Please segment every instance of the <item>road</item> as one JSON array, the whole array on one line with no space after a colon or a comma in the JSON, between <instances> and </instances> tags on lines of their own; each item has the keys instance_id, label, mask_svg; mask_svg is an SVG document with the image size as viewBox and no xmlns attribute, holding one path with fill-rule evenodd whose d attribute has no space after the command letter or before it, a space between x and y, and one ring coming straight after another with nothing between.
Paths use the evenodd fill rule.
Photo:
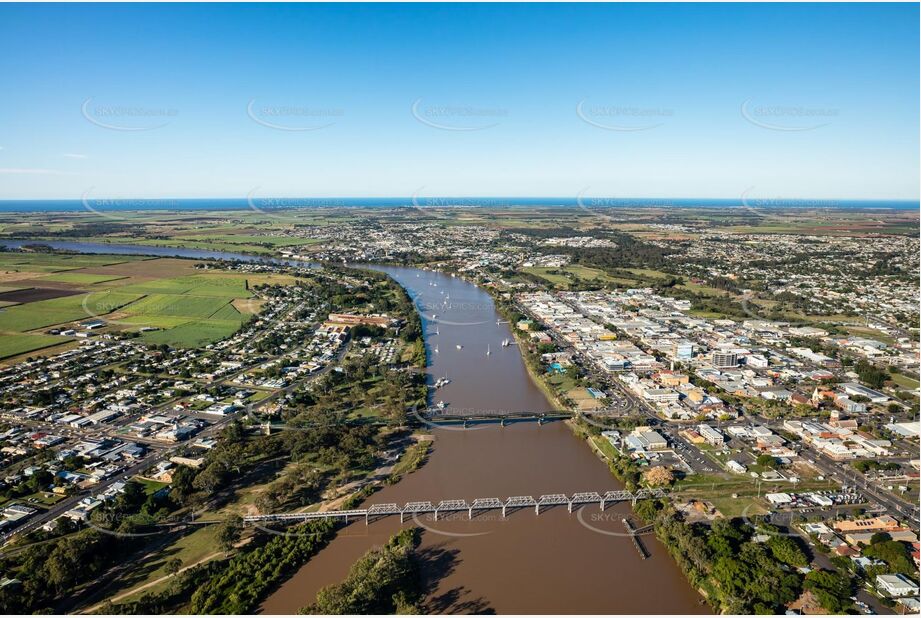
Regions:
<instances>
[{"instance_id":1,"label":"road","mask_svg":"<svg viewBox=\"0 0 921 618\"><path fill-rule=\"evenodd\" d=\"M893 495L876 487L861 474L851 469L848 463L833 460L805 444L801 453L808 453L815 466L828 477L835 478L843 483L857 487L863 492L888 510L910 520L917 528L919 521L919 511L917 506L900 499Z\"/></svg>"}]
</instances>

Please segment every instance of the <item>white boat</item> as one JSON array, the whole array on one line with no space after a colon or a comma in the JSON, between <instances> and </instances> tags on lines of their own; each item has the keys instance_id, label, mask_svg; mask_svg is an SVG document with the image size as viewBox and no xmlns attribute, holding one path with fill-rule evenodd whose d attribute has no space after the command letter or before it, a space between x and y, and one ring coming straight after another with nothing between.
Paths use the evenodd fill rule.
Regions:
<instances>
[{"instance_id":1,"label":"white boat","mask_svg":"<svg viewBox=\"0 0 921 618\"><path fill-rule=\"evenodd\" d=\"M488 343L486 355L489 356L491 353L490 347Z\"/></svg>"},{"instance_id":2,"label":"white boat","mask_svg":"<svg viewBox=\"0 0 921 618\"><path fill-rule=\"evenodd\" d=\"M464 347L460 344L458 344L457 343L456 348L459 350L463 348Z\"/></svg>"},{"instance_id":3,"label":"white boat","mask_svg":"<svg viewBox=\"0 0 921 618\"><path fill-rule=\"evenodd\" d=\"M437 389L447 385L451 382L450 381L446 376L440 378L434 383L434 387Z\"/></svg>"},{"instance_id":4,"label":"white boat","mask_svg":"<svg viewBox=\"0 0 921 618\"><path fill-rule=\"evenodd\" d=\"M508 347L510 344L509 340L507 338L502 341L502 347Z\"/></svg>"},{"instance_id":5,"label":"white boat","mask_svg":"<svg viewBox=\"0 0 921 618\"><path fill-rule=\"evenodd\" d=\"M445 402L441 401L440 400L437 404L438 409L443 410L447 407L447 404Z\"/></svg>"},{"instance_id":6,"label":"white boat","mask_svg":"<svg viewBox=\"0 0 921 618\"><path fill-rule=\"evenodd\" d=\"M434 353L439 353L439 350L437 346L434 349Z\"/></svg>"},{"instance_id":7,"label":"white boat","mask_svg":"<svg viewBox=\"0 0 921 618\"><path fill-rule=\"evenodd\" d=\"M437 315L438 314L433 313L431 316L432 321L433 320L436 319Z\"/></svg>"}]
</instances>

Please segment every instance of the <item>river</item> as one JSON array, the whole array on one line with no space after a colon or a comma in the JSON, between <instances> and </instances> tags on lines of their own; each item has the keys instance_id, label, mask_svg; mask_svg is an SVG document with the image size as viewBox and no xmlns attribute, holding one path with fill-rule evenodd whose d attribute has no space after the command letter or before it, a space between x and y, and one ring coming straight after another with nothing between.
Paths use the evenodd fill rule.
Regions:
<instances>
[{"instance_id":1,"label":"river","mask_svg":"<svg viewBox=\"0 0 921 618\"><path fill-rule=\"evenodd\" d=\"M601 512L597 504L573 510L555 506L536 515L532 509L521 509L503 519L499 510L480 513L469 522L465 513L434 521L430 514L405 522L424 528L421 551L428 588L424 609L429 613L674 614L708 613L708 609L655 538L647 534L642 541L652 556L644 560L625 533L621 519L630 512L628 504L617 504ZM600 492L622 488L601 460L561 422L545 424L479 425L465 430L459 427L431 428L435 441L427 464L395 485L386 487L371 496L365 504L451 499L467 499L595 491ZM485 411L537 412L555 409L529 377L516 345L501 346L503 339L513 340L508 325L501 321L488 294L468 282L439 273L400 267L374 267L391 275L408 291L422 314L429 359L430 380L445 376L452 382L437 391L435 401L444 400L449 410L473 413ZM397 516L370 523L356 522L344 528L328 546L279 587L261 606L261 613L292 614L313 602L319 588L343 580L352 564L371 547L382 544L401 526ZM182 249L68 242L45 242L59 248L92 253L135 253L187 257L259 260L259 257Z\"/></svg>"},{"instance_id":2,"label":"river","mask_svg":"<svg viewBox=\"0 0 921 618\"><path fill-rule=\"evenodd\" d=\"M630 539L623 535L622 519L630 510L624 503L601 512L597 504L570 513L558 506L536 516L532 508L516 511L503 520L499 511L484 512L469 522L465 513L436 521L428 514L406 524L424 527L422 553L430 587L425 611L436 613L704 613L708 611L665 550L651 535L642 538L652 557L643 561ZM430 429L436 440L428 462L422 468L371 496L365 504L450 499L465 499L600 491L622 488L603 463L563 422L541 425L530 423ZM516 346L502 347L502 340L512 338L508 325L500 321L490 296L468 282L439 273L399 267L378 267L403 285L422 312L431 378L448 377L452 382L437 391L434 399L444 401L450 410L473 413L485 411L537 412L555 409L530 378ZM320 587L343 580L352 564L371 547L382 544L399 528L399 518L391 517L370 524L353 523L264 602L263 613L290 614L311 603Z\"/></svg>"}]
</instances>

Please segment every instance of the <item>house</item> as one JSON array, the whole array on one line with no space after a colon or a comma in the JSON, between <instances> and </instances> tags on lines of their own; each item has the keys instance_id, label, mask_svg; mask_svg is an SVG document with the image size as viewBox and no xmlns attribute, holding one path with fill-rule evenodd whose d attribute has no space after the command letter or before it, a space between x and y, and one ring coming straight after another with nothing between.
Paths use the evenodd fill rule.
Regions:
<instances>
[{"instance_id":1,"label":"house","mask_svg":"<svg viewBox=\"0 0 921 618\"><path fill-rule=\"evenodd\" d=\"M659 450L666 449L668 445L666 439L659 434L645 425L637 428L625 437L625 442L626 446L629 451L641 452L649 450Z\"/></svg>"},{"instance_id":2,"label":"house","mask_svg":"<svg viewBox=\"0 0 921 618\"><path fill-rule=\"evenodd\" d=\"M777 401L788 401L794 393L784 388L769 388L760 392L761 397L768 400Z\"/></svg>"},{"instance_id":3,"label":"house","mask_svg":"<svg viewBox=\"0 0 921 618\"><path fill-rule=\"evenodd\" d=\"M866 412L867 408L865 404L861 402L855 402L848 397L843 395L839 395L835 397L834 402L836 406L845 412L851 414L858 414Z\"/></svg>"},{"instance_id":4,"label":"house","mask_svg":"<svg viewBox=\"0 0 921 618\"><path fill-rule=\"evenodd\" d=\"M644 398L657 404L673 402L677 402L680 397L679 392L666 388L661 389L646 389L644 392Z\"/></svg>"},{"instance_id":5,"label":"house","mask_svg":"<svg viewBox=\"0 0 921 618\"><path fill-rule=\"evenodd\" d=\"M698 432L703 439L709 444L713 446L721 446L724 444L725 438L723 434L717 429L705 424L701 424L698 428Z\"/></svg>"},{"instance_id":6,"label":"house","mask_svg":"<svg viewBox=\"0 0 921 618\"><path fill-rule=\"evenodd\" d=\"M729 460L726 464L726 468L731 472L738 474L744 474L746 471L746 467L738 461L733 460Z\"/></svg>"},{"instance_id":7,"label":"house","mask_svg":"<svg viewBox=\"0 0 921 618\"><path fill-rule=\"evenodd\" d=\"M882 515L877 517L867 519L849 520L843 520L834 524L834 528L840 532L846 533L855 532L888 532L899 528L899 521L889 515Z\"/></svg>"},{"instance_id":8,"label":"house","mask_svg":"<svg viewBox=\"0 0 921 618\"><path fill-rule=\"evenodd\" d=\"M850 396L862 396L867 398L874 403L884 403L890 400L890 397L882 393L869 388L857 383L844 383L839 386Z\"/></svg>"},{"instance_id":9,"label":"house","mask_svg":"<svg viewBox=\"0 0 921 618\"><path fill-rule=\"evenodd\" d=\"M919 594L919 587L907 577L903 574L885 575L877 575L876 580L877 588L889 596L894 598L911 596L916 598Z\"/></svg>"},{"instance_id":10,"label":"house","mask_svg":"<svg viewBox=\"0 0 921 618\"><path fill-rule=\"evenodd\" d=\"M793 500L792 496L786 493L770 493L765 495L765 497L771 505L778 506L792 504Z\"/></svg>"},{"instance_id":11,"label":"house","mask_svg":"<svg viewBox=\"0 0 921 618\"><path fill-rule=\"evenodd\" d=\"M875 532L853 532L845 534L845 540L850 544L855 546L860 545L870 545ZM897 530L890 530L886 532L892 540L913 543L917 541L918 539L915 533L907 529L899 529Z\"/></svg>"}]
</instances>

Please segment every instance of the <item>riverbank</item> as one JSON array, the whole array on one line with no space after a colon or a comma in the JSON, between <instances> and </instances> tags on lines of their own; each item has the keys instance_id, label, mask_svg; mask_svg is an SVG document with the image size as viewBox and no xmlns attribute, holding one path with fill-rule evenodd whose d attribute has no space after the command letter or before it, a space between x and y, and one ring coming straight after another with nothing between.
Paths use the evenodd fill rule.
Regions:
<instances>
[{"instance_id":1,"label":"riverbank","mask_svg":"<svg viewBox=\"0 0 921 618\"><path fill-rule=\"evenodd\" d=\"M490 296L493 300L496 310L509 324L509 328L518 348L531 381L537 386L548 400L560 411L571 411L571 407L564 402L552 386L548 384L544 378L544 374L529 351L530 341L524 338L519 329L512 323L515 316L511 314L510 309L493 294L489 292Z\"/></svg>"}]
</instances>

